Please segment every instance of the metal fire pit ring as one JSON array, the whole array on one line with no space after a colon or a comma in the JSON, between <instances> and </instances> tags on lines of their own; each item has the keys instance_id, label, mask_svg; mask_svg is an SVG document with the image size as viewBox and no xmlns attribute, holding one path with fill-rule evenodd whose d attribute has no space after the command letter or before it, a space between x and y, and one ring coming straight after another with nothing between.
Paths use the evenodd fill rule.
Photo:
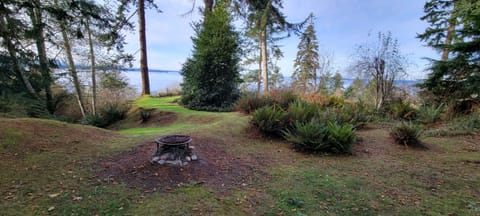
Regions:
<instances>
[{"instance_id":1,"label":"metal fire pit ring","mask_svg":"<svg viewBox=\"0 0 480 216\"><path fill-rule=\"evenodd\" d=\"M174 135L165 135L155 139L155 141L157 144L157 151L161 145L174 146L185 146L188 148L190 143L192 142L192 138L190 136L177 134L172 134Z\"/></svg>"},{"instance_id":2,"label":"metal fire pit ring","mask_svg":"<svg viewBox=\"0 0 480 216\"><path fill-rule=\"evenodd\" d=\"M158 137L155 141L157 145L157 149L152 158L152 162L156 162L161 165L166 164L178 166L182 166L186 165L191 161L195 161L199 159L193 152L193 146L189 146L193 139L190 136L177 134L171 134Z\"/></svg>"}]
</instances>

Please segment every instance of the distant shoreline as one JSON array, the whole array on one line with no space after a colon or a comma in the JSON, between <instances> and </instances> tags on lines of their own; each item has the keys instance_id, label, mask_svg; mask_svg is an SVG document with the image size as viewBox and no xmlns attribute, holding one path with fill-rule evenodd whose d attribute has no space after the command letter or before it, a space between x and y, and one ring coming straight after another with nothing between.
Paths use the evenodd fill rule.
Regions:
<instances>
[{"instance_id":1,"label":"distant shoreline","mask_svg":"<svg viewBox=\"0 0 480 216\"><path fill-rule=\"evenodd\" d=\"M149 69L148 72L151 73L149 72L158 73L180 73L180 71L172 70L167 70L153 69ZM127 72L140 72L140 69L138 68L123 68L120 70Z\"/></svg>"},{"instance_id":2,"label":"distant shoreline","mask_svg":"<svg viewBox=\"0 0 480 216\"><path fill-rule=\"evenodd\" d=\"M179 71L169 70L149 69L150 77L150 84L151 92L154 93L169 91L174 90L179 90L182 82L183 78ZM141 92L141 79L140 70L137 68L126 68L121 70L124 75L128 78L128 82L137 92ZM415 85L419 83L423 82L423 80L396 80L395 85L402 87L411 87L414 93ZM353 83L354 79L352 78L343 78L343 88L346 89ZM285 76L283 84L288 85L292 80L290 76Z\"/></svg>"}]
</instances>

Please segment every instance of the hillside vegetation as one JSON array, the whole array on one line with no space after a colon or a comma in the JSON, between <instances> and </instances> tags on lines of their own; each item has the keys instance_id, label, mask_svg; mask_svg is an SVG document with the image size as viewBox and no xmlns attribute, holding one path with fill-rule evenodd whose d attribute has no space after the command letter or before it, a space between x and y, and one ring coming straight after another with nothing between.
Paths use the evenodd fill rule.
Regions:
<instances>
[{"instance_id":1,"label":"hillside vegetation","mask_svg":"<svg viewBox=\"0 0 480 216\"><path fill-rule=\"evenodd\" d=\"M408 214L449 215L476 215L480 213L480 174L478 170L480 154L479 135L448 137L429 137L422 140L430 150L411 149L395 143L389 135L389 125L370 124L364 129L359 129L356 133L360 140L354 147L353 156L335 156L300 153L291 148L288 143L275 138L264 137L249 127L250 117L239 113L217 113L190 111L170 102L176 97L158 98L145 97L134 103L136 107L152 108L176 114L176 119L166 124L143 126L114 132L88 126L74 125L50 120L28 119L0 119L0 155L2 162L0 166L1 215L190 215L255 215L403 215ZM153 138L168 133L179 133L191 135L201 160L186 167L162 167L148 162L148 158L154 150ZM110 169L125 168L109 174L104 176Z\"/></svg>"}]
</instances>

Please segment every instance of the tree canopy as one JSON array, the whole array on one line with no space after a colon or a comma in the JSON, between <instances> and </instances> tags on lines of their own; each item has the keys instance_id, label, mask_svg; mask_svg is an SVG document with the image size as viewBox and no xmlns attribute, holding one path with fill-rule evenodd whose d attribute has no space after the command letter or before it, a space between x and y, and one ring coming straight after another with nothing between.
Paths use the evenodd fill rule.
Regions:
<instances>
[{"instance_id":1,"label":"tree canopy","mask_svg":"<svg viewBox=\"0 0 480 216\"><path fill-rule=\"evenodd\" d=\"M223 111L230 110L232 105L239 96L239 70L238 65L240 60L239 55L238 34L234 29L231 18L224 3L218 2L212 12L206 12L203 22L195 24L195 30L196 36L192 38L194 46L192 55L184 64L181 71L183 76L182 91L182 103L189 108L199 110L210 110Z\"/></svg>"},{"instance_id":2,"label":"tree canopy","mask_svg":"<svg viewBox=\"0 0 480 216\"><path fill-rule=\"evenodd\" d=\"M294 62L294 71L292 75L294 88L302 92L313 91L317 91L317 72L320 68L319 59L319 44L317 40L316 34L313 23L313 14L311 14L309 24L306 29L302 34L298 46L297 56Z\"/></svg>"},{"instance_id":3,"label":"tree canopy","mask_svg":"<svg viewBox=\"0 0 480 216\"><path fill-rule=\"evenodd\" d=\"M431 0L426 3L424 8L425 14L421 19L429 23L429 26L424 33L418 35L419 38L430 46L446 54L439 60L432 59L432 65L427 79L421 87L435 95L438 101L443 101L460 102L468 100L480 102L480 27L480 2L475 0L449 0L443 1L435 0Z\"/></svg>"}]
</instances>

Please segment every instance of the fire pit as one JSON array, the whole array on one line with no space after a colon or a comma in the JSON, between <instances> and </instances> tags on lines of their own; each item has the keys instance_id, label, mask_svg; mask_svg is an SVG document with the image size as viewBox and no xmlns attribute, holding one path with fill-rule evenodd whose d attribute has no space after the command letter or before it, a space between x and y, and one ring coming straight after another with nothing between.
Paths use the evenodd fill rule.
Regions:
<instances>
[{"instance_id":1,"label":"fire pit","mask_svg":"<svg viewBox=\"0 0 480 216\"><path fill-rule=\"evenodd\" d=\"M155 162L161 165L167 164L170 165L181 166L188 165L188 162L198 160L198 158L193 152L194 146L191 146L192 139L190 136L174 134L175 135L168 135L162 136L154 140L157 144L157 149L154 155L153 154L152 162Z\"/></svg>"}]
</instances>

